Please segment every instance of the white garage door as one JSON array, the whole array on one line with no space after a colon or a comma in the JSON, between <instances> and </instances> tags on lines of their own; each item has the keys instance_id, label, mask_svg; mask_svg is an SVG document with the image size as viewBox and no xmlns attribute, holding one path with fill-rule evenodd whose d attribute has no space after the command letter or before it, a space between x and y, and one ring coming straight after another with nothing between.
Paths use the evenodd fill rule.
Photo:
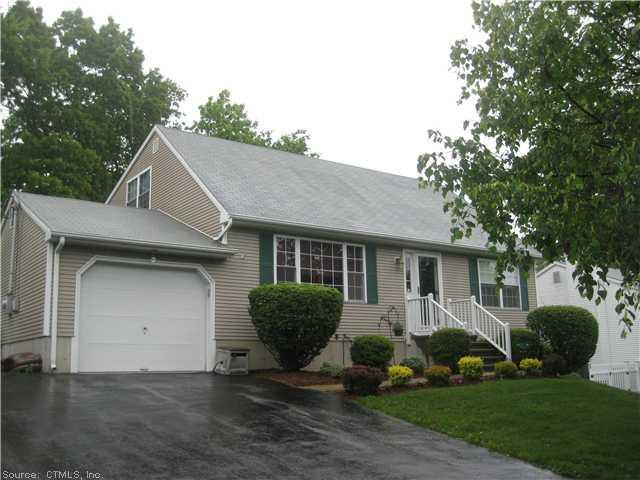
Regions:
<instances>
[{"instance_id":1,"label":"white garage door","mask_svg":"<svg viewBox=\"0 0 640 480\"><path fill-rule=\"evenodd\" d=\"M136 266L124 264L96 263L83 274L81 284L78 352L79 356L78 371L85 372L127 371L193 371L205 369L207 304L209 284L194 270L181 270L170 268Z\"/></svg>"}]
</instances>

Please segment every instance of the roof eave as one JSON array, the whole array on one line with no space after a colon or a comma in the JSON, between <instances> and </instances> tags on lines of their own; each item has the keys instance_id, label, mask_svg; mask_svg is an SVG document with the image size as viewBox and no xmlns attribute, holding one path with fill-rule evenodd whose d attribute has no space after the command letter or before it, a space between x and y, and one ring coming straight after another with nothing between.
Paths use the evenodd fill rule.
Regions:
<instances>
[{"instance_id":1,"label":"roof eave","mask_svg":"<svg viewBox=\"0 0 640 480\"><path fill-rule=\"evenodd\" d=\"M447 242L431 241L417 238L397 236L388 234L336 228L296 222L290 222L273 219L268 219L235 214L231 214L235 227L243 227L281 229L285 228L293 233L302 233L313 232L329 234L347 235L351 238L366 241L379 241L408 248L415 248L436 250L454 253L489 256L488 257L496 256L488 248L478 247ZM543 258L536 252L529 252L532 258Z\"/></svg>"},{"instance_id":2,"label":"roof eave","mask_svg":"<svg viewBox=\"0 0 640 480\"><path fill-rule=\"evenodd\" d=\"M218 246L205 247L189 245L154 242L149 242L137 240L103 237L60 232L52 232L51 239L53 241L65 236L66 243L69 245L112 248L120 250L139 251L174 255L219 258L227 258L235 254L239 251L233 248Z\"/></svg>"}]
</instances>

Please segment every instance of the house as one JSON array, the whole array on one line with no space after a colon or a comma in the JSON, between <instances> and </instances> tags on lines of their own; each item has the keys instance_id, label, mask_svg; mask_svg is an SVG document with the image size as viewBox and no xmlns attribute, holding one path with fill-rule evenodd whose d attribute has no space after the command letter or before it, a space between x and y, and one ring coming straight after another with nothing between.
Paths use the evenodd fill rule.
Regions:
<instances>
[{"instance_id":1,"label":"house","mask_svg":"<svg viewBox=\"0 0 640 480\"><path fill-rule=\"evenodd\" d=\"M2 222L2 357L22 350L42 353L46 369L60 372L213 370L216 348L227 346L249 347L251 369L274 367L273 359L258 339L248 314L248 292L260 283L290 281L327 285L342 290L346 303L337 336L310 367L315 368L324 361L348 362L348 340L363 334L392 334L385 318L405 325L403 336L393 336L397 359L418 352L412 339L445 326L463 327L483 338L503 355L510 357L509 328L524 325L528 310L536 305L535 281L523 272L508 273L503 290L495 288L494 265L482 231L453 244L450 240L450 217L443 212L441 194L419 187L415 179L157 126L150 133L104 204L15 192L8 203Z\"/></svg>"},{"instance_id":2,"label":"house","mask_svg":"<svg viewBox=\"0 0 640 480\"><path fill-rule=\"evenodd\" d=\"M627 390L640 391L640 331L634 327L625 337L621 335L625 328L620 321L620 316L615 310L617 302L615 295L622 282L622 275L618 270L612 269L608 271L607 297L597 306L595 302L595 298L591 301L581 296L577 287L577 281L572 277L575 269L571 264L564 262L553 262L536 273L536 282L538 290L538 305L575 305L589 310L597 319L599 330L598 344L594 355L589 362L589 376L594 381Z\"/></svg>"}]
</instances>

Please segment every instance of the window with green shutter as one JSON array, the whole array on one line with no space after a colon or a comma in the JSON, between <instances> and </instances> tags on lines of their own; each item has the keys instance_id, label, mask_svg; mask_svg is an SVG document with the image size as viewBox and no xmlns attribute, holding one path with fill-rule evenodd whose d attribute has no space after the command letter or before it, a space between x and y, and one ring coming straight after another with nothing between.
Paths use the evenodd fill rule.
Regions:
<instances>
[{"instance_id":1,"label":"window with green shutter","mask_svg":"<svg viewBox=\"0 0 640 480\"><path fill-rule=\"evenodd\" d=\"M328 286L339 290L344 294L345 301L378 304L376 246L372 244L363 245L329 240L321 240L269 233L260 233L260 283L295 282Z\"/></svg>"}]
</instances>

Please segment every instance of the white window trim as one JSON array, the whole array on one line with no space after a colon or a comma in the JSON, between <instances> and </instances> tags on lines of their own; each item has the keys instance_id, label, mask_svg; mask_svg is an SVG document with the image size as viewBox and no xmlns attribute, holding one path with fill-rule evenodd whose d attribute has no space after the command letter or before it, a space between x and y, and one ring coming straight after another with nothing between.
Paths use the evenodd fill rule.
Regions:
<instances>
[{"instance_id":1,"label":"white window trim","mask_svg":"<svg viewBox=\"0 0 640 480\"><path fill-rule=\"evenodd\" d=\"M520 305L519 307L504 307L503 296L503 292L502 287L498 289L499 306L495 306L491 305L485 307L489 308L498 308L508 310L522 311L523 302L522 293L522 288L520 280L520 272L519 268L515 270L517 283L519 295ZM478 278L479 298L479 303L483 306L485 306L483 302L482 297L482 281L480 273L480 262L490 262L495 264L497 261L490 259L477 259ZM507 285L510 286L517 286L515 285Z\"/></svg>"},{"instance_id":2,"label":"white window trim","mask_svg":"<svg viewBox=\"0 0 640 480\"><path fill-rule=\"evenodd\" d=\"M301 283L300 241L303 240L326 243L341 244L343 251L343 295L345 303L364 304L368 304L367 291L367 282L366 247L364 244L360 244L349 242L344 242L326 239L322 239L283 234L273 234L273 283L277 284L277 241L278 237L295 239L296 277L296 283ZM347 246L361 247L363 254L363 285L364 291L362 300L350 300L348 297L348 282L347 259Z\"/></svg>"},{"instance_id":3,"label":"white window trim","mask_svg":"<svg viewBox=\"0 0 640 480\"><path fill-rule=\"evenodd\" d=\"M149 205L148 209L151 209L151 202L152 180L152 166L150 166L145 169L139 172L137 175L126 182L125 193L125 207L128 207L129 201L129 184L135 181L136 183L136 201L135 208L139 208L138 204L140 195L140 178L144 173L149 172ZM133 206L128 208L134 208Z\"/></svg>"}]
</instances>

